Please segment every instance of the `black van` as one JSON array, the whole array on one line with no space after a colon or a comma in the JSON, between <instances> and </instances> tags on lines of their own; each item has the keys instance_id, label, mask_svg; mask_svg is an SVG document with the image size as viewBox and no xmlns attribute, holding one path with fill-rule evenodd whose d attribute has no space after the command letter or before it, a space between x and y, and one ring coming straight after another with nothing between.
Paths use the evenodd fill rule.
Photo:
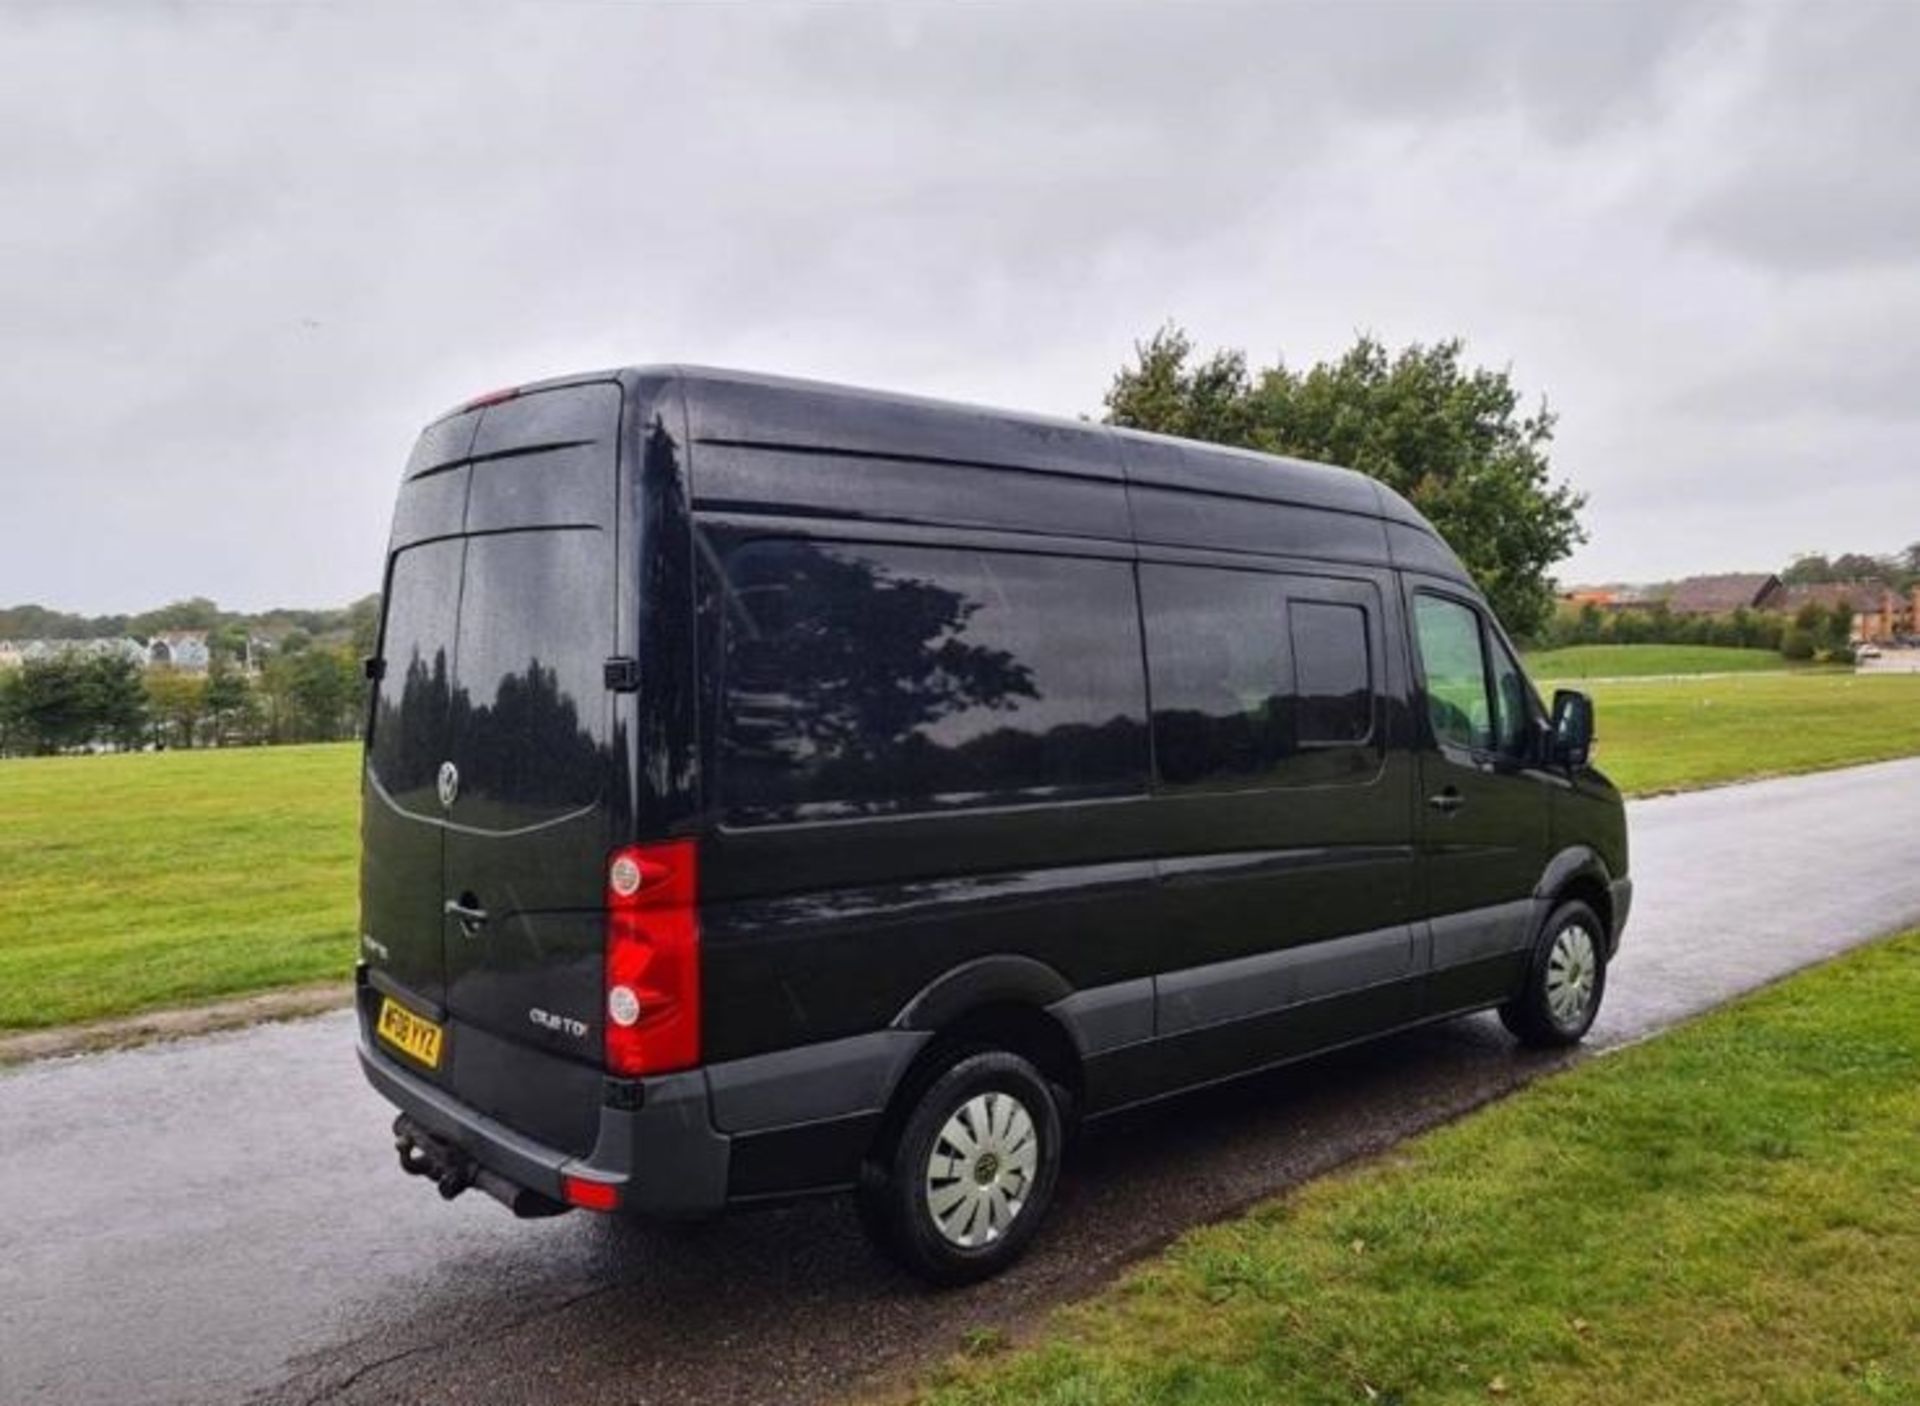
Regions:
<instances>
[{"instance_id":1,"label":"black van","mask_svg":"<svg viewBox=\"0 0 1920 1406\"><path fill-rule=\"evenodd\" d=\"M1529 1044L1576 1042L1592 1023L1631 898L1621 797L1588 763L1591 706L1569 692L1547 713L1459 561L1417 511L1378 482L1345 470L1102 427L738 373L665 366L559 380L480 398L427 428L405 472L390 543L364 775L360 1062L393 1104L401 1163L451 1196L477 1185L528 1216L574 1207L679 1217L802 1194L852 1190L880 1240L920 1275L950 1283L994 1272L1019 1254L1045 1213L1071 1124L1406 1026L1491 1007Z\"/></svg>"}]
</instances>

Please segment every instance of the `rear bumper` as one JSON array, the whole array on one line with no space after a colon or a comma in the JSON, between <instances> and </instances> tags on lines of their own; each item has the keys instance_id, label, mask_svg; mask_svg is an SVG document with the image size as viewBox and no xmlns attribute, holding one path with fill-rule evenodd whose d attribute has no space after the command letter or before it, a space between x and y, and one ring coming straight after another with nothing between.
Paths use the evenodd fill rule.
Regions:
<instances>
[{"instance_id":1,"label":"rear bumper","mask_svg":"<svg viewBox=\"0 0 1920 1406\"><path fill-rule=\"evenodd\" d=\"M481 1113L395 1063L373 1047L363 1019L357 1052L363 1073L375 1089L425 1131L461 1150L483 1169L557 1202L564 1200L563 1177L578 1176L617 1187L620 1209L667 1217L695 1217L719 1210L727 1198L731 1139L711 1125L705 1076L698 1071L641 1082L637 1108L602 1106L594 1148L585 1158L543 1145Z\"/></svg>"}]
</instances>

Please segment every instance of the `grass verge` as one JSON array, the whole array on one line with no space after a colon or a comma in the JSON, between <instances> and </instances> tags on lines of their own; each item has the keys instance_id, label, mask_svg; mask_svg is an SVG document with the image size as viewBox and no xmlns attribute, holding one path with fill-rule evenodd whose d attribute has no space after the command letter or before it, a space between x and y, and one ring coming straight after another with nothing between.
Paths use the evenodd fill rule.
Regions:
<instances>
[{"instance_id":1,"label":"grass verge","mask_svg":"<svg viewBox=\"0 0 1920 1406\"><path fill-rule=\"evenodd\" d=\"M0 761L0 1030L35 1029L347 975L354 948L358 748L339 745Z\"/></svg>"},{"instance_id":2,"label":"grass verge","mask_svg":"<svg viewBox=\"0 0 1920 1406\"><path fill-rule=\"evenodd\" d=\"M1597 763L1628 794L1642 795L1767 776L1793 774L1920 754L1920 675L1862 675L1817 671L1803 674L1660 681L1595 683L1590 689L1596 703Z\"/></svg>"},{"instance_id":3,"label":"grass verge","mask_svg":"<svg viewBox=\"0 0 1920 1406\"><path fill-rule=\"evenodd\" d=\"M1774 650L1683 645L1653 644L1645 645L1583 645L1536 652L1525 656L1528 673L1538 680L1559 681L1663 675L1679 675L1786 670L1811 666L1791 664Z\"/></svg>"},{"instance_id":4,"label":"grass verge","mask_svg":"<svg viewBox=\"0 0 1920 1406\"><path fill-rule=\"evenodd\" d=\"M1087 1406L1091 1403L1376 1403L1519 1401L1576 1406L1768 1402L1788 1406L1920 1401L1920 1045L1920 935L1907 935L1798 977L1659 1039L1549 1079L1371 1165L1303 1188L1236 1221L1199 1230L1092 1302L1059 1313L1029 1347L957 1356L915 1399L937 1406Z\"/></svg>"}]
</instances>

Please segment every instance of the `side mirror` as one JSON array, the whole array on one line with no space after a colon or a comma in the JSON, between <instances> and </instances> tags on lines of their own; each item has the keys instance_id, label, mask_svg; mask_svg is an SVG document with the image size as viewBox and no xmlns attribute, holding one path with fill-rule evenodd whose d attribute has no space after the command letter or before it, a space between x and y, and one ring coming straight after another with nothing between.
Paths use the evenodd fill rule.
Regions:
<instances>
[{"instance_id":1,"label":"side mirror","mask_svg":"<svg viewBox=\"0 0 1920 1406\"><path fill-rule=\"evenodd\" d=\"M1589 762L1593 742L1594 720L1593 704L1589 696L1579 691L1562 689L1554 693L1551 727L1551 748L1553 760L1572 769L1584 768Z\"/></svg>"}]
</instances>

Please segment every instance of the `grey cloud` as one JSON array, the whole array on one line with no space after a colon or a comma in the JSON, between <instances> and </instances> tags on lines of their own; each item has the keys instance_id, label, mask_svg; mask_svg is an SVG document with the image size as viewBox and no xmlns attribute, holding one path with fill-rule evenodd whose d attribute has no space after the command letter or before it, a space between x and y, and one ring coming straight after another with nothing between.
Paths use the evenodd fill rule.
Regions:
<instances>
[{"instance_id":1,"label":"grey cloud","mask_svg":"<svg viewBox=\"0 0 1920 1406\"><path fill-rule=\"evenodd\" d=\"M1906 168L1888 178L1916 45L1904 20L1720 5L1173 5L0 8L0 520L34 524L0 551L0 598L122 610L197 591L239 604L344 599L375 582L394 476L417 424L463 395L516 379L617 361L684 356L983 398L1059 413L1089 412L1132 339L1173 315L1202 337L1305 362L1363 326L1400 339L1458 334L1564 412L1557 462L1595 501L1595 541L1570 572L1647 564L1651 575L1691 568L1686 532L1705 507L1670 508L1658 485L1711 480L1756 392L1861 464L1891 464L1899 448L1865 411L1898 397L1894 372L1855 374L1841 348L1861 345L1874 366L1911 367L1916 344L1874 262L1913 237ZM1768 561L1813 520L1800 504L1753 513L1742 550ZM1837 173L1819 218L1758 220L1741 202L1791 201L1812 173ZM1794 437L1765 456L1786 488L1808 450ZM1837 267L1859 284L1834 300L1817 274Z\"/></svg>"},{"instance_id":2,"label":"grey cloud","mask_svg":"<svg viewBox=\"0 0 1920 1406\"><path fill-rule=\"evenodd\" d=\"M1681 232L1765 267L1791 273L1903 264L1920 259L1920 164L1913 155L1920 128L1920 6L1884 3L1807 6L1763 30L1763 60L1726 116L1712 148L1702 154L1699 198L1680 223Z\"/></svg>"}]
</instances>

